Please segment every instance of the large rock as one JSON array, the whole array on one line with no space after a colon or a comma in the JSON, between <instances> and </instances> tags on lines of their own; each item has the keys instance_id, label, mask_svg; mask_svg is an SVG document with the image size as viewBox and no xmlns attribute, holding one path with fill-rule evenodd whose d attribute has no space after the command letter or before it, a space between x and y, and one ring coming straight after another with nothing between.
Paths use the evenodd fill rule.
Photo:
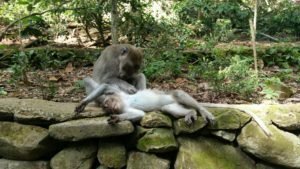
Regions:
<instances>
[{"instance_id":1,"label":"large rock","mask_svg":"<svg viewBox=\"0 0 300 169\"><path fill-rule=\"evenodd\" d=\"M184 118L179 119L174 121L174 130L176 135L178 135L182 133L193 133L200 130L201 129L206 126L207 122L206 123L202 117L198 117L196 121L193 122L193 124L189 125L185 122Z\"/></svg>"},{"instance_id":2,"label":"large rock","mask_svg":"<svg viewBox=\"0 0 300 169\"><path fill-rule=\"evenodd\" d=\"M108 117L101 117L97 118L91 118L75 120L65 122L56 124L49 126L49 130L50 136L60 140L72 141L76 141L89 138L98 138L116 136L128 134L133 132L134 128L131 122L127 121L123 121L116 124L112 125L107 122Z\"/></svg>"},{"instance_id":3,"label":"large rock","mask_svg":"<svg viewBox=\"0 0 300 169\"><path fill-rule=\"evenodd\" d=\"M296 135L280 130L272 125L268 126L272 133L272 137L267 137L263 131L258 127L256 123L252 122L245 126L242 130L241 134L237 138L238 143L242 149L250 153L259 158L271 163L289 167L300 168L300 139Z\"/></svg>"},{"instance_id":4,"label":"large rock","mask_svg":"<svg viewBox=\"0 0 300 169\"><path fill-rule=\"evenodd\" d=\"M0 122L0 156L4 157L8 159L21 160L34 160L49 154L50 153L55 150L56 142L49 138L47 129L41 127L29 125L25 125L11 122ZM47 144L51 141L54 141L50 143L52 144Z\"/></svg>"},{"instance_id":5,"label":"large rock","mask_svg":"<svg viewBox=\"0 0 300 169\"><path fill-rule=\"evenodd\" d=\"M47 125L68 120L72 119L75 115L74 111L76 104L74 103L62 103L36 99L26 99L8 98L0 99L0 118L9 118L10 116L14 116L15 121L30 124ZM88 117L103 116L104 112L99 108L92 107L88 106L84 113L80 114L79 117L83 117L87 116Z\"/></svg>"},{"instance_id":6,"label":"large rock","mask_svg":"<svg viewBox=\"0 0 300 169\"><path fill-rule=\"evenodd\" d=\"M137 146L138 149L145 152L166 152L171 151L177 149L178 145L174 136L173 131L172 129L157 128L154 128L147 130L145 135L141 137L138 141Z\"/></svg>"},{"instance_id":7,"label":"large rock","mask_svg":"<svg viewBox=\"0 0 300 169\"><path fill-rule=\"evenodd\" d=\"M50 166L48 161L16 161L12 160L0 159L0 168L3 169L50 169Z\"/></svg>"},{"instance_id":8,"label":"large rock","mask_svg":"<svg viewBox=\"0 0 300 169\"><path fill-rule=\"evenodd\" d=\"M246 123L250 121L251 117L246 114L236 109L222 108L209 108L208 110L215 116L216 120L214 124L212 126L210 123L209 127L208 125L209 129L226 130L233 130L242 128Z\"/></svg>"},{"instance_id":9,"label":"large rock","mask_svg":"<svg viewBox=\"0 0 300 169\"><path fill-rule=\"evenodd\" d=\"M91 169L96 158L97 148L97 142L88 141L84 143L80 143L73 144L57 153L51 160L50 163L52 169Z\"/></svg>"},{"instance_id":10,"label":"large rock","mask_svg":"<svg viewBox=\"0 0 300 169\"><path fill-rule=\"evenodd\" d=\"M112 168L121 168L125 166L126 164L126 149L124 145L120 143L115 141L107 140L108 141L100 140L98 146L98 150L97 157L100 163L101 164L107 167Z\"/></svg>"},{"instance_id":11,"label":"large rock","mask_svg":"<svg viewBox=\"0 0 300 169\"><path fill-rule=\"evenodd\" d=\"M270 118L271 118L272 122L281 128L288 130L300 130L300 104L289 104L287 105L275 105L269 106L268 110Z\"/></svg>"},{"instance_id":12,"label":"large rock","mask_svg":"<svg viewBox=\"0 0 300 169\"><path fill-rule=\"evenodd\" d=\"M231 145L225 144L217 140L208 138L200 137L194 139L185 137L180 137L178 140L180 145L179 152L178 152L175 164L175 169L255 169L255 165L253 161L243 153L240 149L236 148Z\"/></svg>"},{"instance_id":13,"label":"large rock","mask_svg":"<svg viewBox=\"0 0 300 169\"><path fill-rule=\"evenodd\" d=\"M155 112L148 112L150 113L146 113L146 115L142 118L141 123L140 121L141 126L145 127L149 127L153 128L158 127L172 127L172 122L170 118L168 116L161 113Z\"/></svg>"},{"instance_id":14,"label":"large rock","mask_svg":"<svg viewBox=\"0 0 300 169\"><path fill-rule=\"evenodd\" d=\"M170 162L167 160L157 157L156 155L139 152L131 152L127 163L127 169L169 169L170 167Z\"/></svg>"}]
</instances>

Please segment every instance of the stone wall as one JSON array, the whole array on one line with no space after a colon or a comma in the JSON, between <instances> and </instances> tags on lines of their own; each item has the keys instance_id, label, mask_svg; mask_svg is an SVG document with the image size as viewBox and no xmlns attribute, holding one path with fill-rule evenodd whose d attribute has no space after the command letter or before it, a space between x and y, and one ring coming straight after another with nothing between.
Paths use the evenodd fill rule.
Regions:
<instances>
[{"instance_id":1,"label":"stone wall","mask_svg":"<svg viewBox=\"0 0 300 169\"><path fill-rule=\"evenodd\" d=\"M75 103L60 103L31 99L0 98L0 169L100 169L117 168L140 169L167 169L171 168L178 169L279 169L300 168L300 139L297 135L300 130L300 104L280 105L267 106L263 105L239 105L243 108L253 112L263 119L272 133L271 138L266 135L249 116L237 110L215 108L210 110L216 117L216 123L212 125L207 125L200 116L192 126L187 126L182 119L175 119L158 112L149 112L139 123L133 124L127 120L114 125L107 124L107 119L101 109L89 105L85 112L74 118Z\"/></svg>"}]
</instances>

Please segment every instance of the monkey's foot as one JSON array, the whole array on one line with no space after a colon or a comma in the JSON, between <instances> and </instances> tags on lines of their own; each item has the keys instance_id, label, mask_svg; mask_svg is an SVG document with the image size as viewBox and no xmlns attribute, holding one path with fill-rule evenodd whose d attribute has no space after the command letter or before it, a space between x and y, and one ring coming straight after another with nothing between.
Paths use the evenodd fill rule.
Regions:
<instances>
[{"instance_id":1,"label":"monkey's foot","mask_svg":"<svg viewBox=\"0 0 300 169\"><path fill-rule=\"evenodd\" d=\"M77 113L75 114L78 114L84 111L85 108L87 104L85 103L79 103L75 108L75 110L73 110Z\"/></svg>"},{"instance_id":2,"label":"monkey's foot","mask_svg":"<svg viewBox=\"0 0 300 169\"><path fill-rule=\"evenodd\" d=\"M117 115L111 115L107 121L109 124L115 124L121 121L120 117Z\"/></svg>"},{"instance_id":3,"label":"monkey's foot","mask_svg":"<svg viewBox=\"0 0 300 169\"><path fill-rule=\"evenodd\" d=\"M196 122L197 118L197 112L193 111L192 111L186 115L185 116L185 121L187 125L192 125L195 120Z\"/></svg>"},{"instance_id":4,"label":"monkey's foot","mask_svg":"<svg viewBox=\"0 0 300 169\"><path fill-rule=\"evenodd\" d=\"M212 125L215 124L215 117L211 114L201 114L205 121L206 121Z\"/></svg>"}]
</instances>

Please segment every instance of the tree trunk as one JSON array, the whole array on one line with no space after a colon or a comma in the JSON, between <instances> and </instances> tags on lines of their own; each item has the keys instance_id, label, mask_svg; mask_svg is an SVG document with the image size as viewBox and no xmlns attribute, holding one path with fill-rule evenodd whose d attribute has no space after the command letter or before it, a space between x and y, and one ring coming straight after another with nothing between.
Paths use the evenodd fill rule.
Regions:
<instances>
[{"instance_id":1,"label":"tree trunk","mask_svg":"<svg viewBox=\"0 0 300 169\"><path fill-rule=\"evenodd\" d=\"M118 34L117 32L118 20L117 5L118 1L116 0L111 0L111 28L112 40L112 44L117 44L118 42Z\"/></svg>"}]
</instances>

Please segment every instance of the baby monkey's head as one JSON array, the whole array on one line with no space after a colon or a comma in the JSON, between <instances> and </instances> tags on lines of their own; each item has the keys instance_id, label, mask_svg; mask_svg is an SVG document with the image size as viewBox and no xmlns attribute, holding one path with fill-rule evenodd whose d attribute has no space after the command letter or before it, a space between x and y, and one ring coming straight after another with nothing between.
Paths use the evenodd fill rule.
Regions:
<instances>
[{"instance_id":1,"label":"baby monkey's head","mask_svg":"<svg viewBox=\"0 0 300 169\"><path fill-rule=\"evenodd\" d=\"M124 104L121 98L118 94L112 94L110 95L106 95L104 100L103 103L103 108L106 113L113 114L118 114L122 113L124 106Z\"/></svg>"}]
</instances>

